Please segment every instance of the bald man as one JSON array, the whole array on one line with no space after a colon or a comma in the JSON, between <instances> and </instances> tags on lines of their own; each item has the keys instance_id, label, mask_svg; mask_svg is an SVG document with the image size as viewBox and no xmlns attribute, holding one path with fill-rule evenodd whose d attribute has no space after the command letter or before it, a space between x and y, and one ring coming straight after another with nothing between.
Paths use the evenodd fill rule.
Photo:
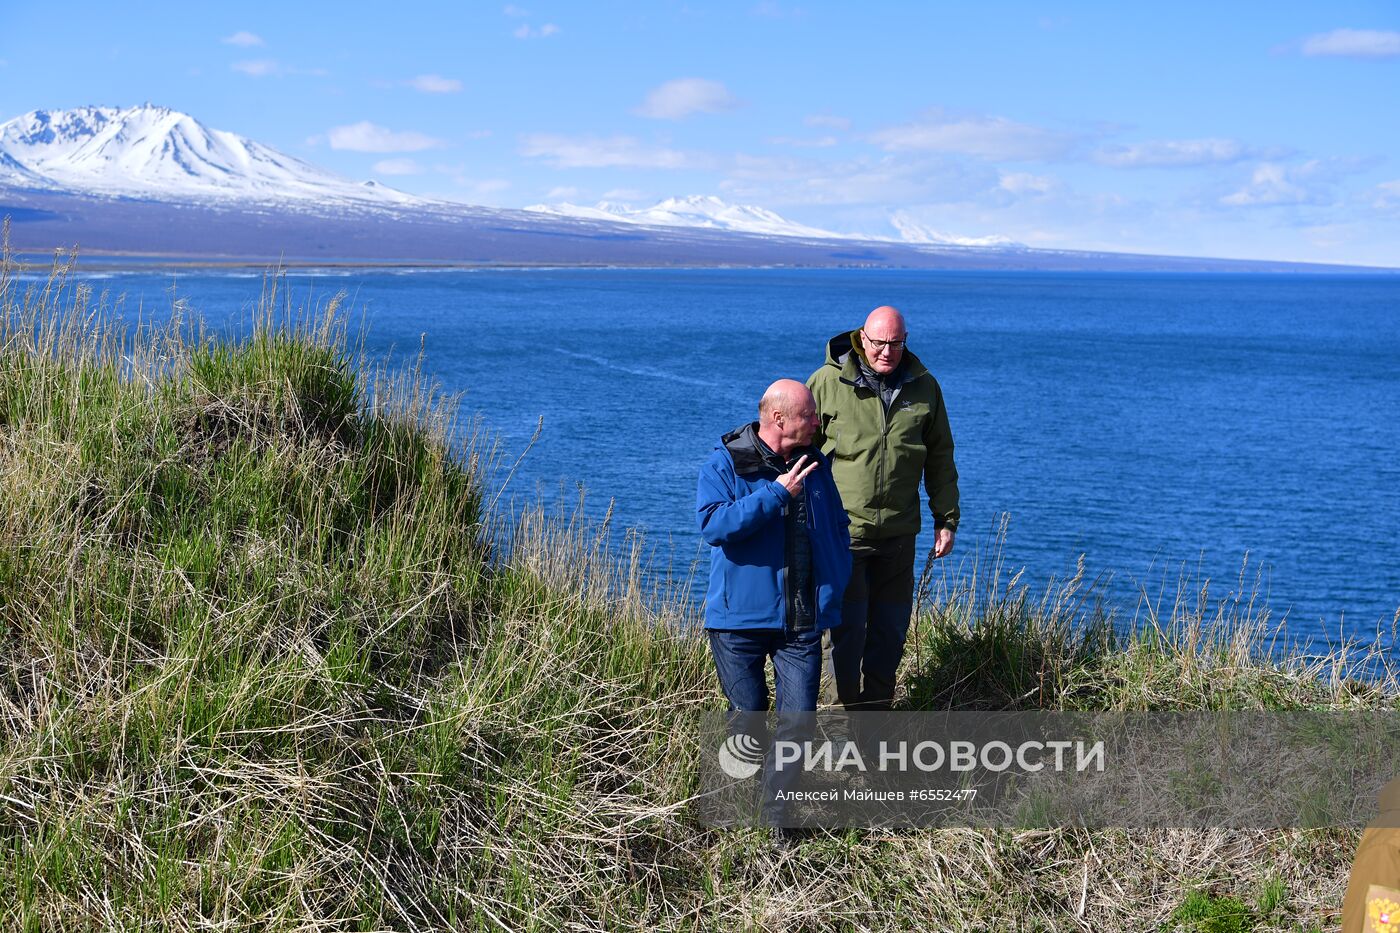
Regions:
<instances>
[{"instance_id":1,"label":"bald man","mask_svg":"<svg viewBox=\"0 0 1400 933\"><path fill-rule=\"evenodd\" d=\"M812 393L799 381L784 379L770 385L759 404L759 419L724 435L700 471L697 489L697 521L701 535L713 549L704 620L720 682L732 711L768 711L770 704L765 675L768 658L773 662L777 711L814 711L820 682L822 632L839 623L850 563L846 515L825 457L810 444L818 425Z\"/></svg>"},{"instance_id":2,"label":"bald man","mask_svg":"<svg viewBox=\"0 0 1400 933\"><path fill-rule=\"evenodd\" d=\"M898 309L883 305L870 313L861 329L836 335L828 342L826 362L806 382L814 395L820 422L814 441L828 457L851 523L852 576L844 598L842 626L832 629L827 643L828 699L854 711L890 709L912 610L916 537L921 527L919 487L925 488L935 528L934 556L940 559L952 551L959 518L959 498L953 441L940 387L926 367L907 348L908 327Z\"/></svg>"}]
</instances>

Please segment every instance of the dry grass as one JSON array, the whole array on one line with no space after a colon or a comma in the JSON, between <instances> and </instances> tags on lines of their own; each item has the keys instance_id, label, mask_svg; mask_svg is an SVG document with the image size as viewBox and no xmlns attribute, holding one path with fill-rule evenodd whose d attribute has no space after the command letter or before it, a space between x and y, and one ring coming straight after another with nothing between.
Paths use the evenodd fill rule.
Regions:
<instances>
[{"instance_id":1,"label":"dry grass","mask_svg":"<svg viewBox=\"0 0 1400 933\"><path fill-rule=\"evenodd\" d=\"M1252 832L1005 831L839 832L778 852L764 830L721 832L697 826L687 807L696 775L695 713L719 702L708 658L688 605L642 585L639 541L619 560L604 530L532 509L512 514L481 488L488 454L420 367L391 372L350 354L337 302L289 316L270 293L247 341L219 342L189 323L124 333L59 268L48 284L21 290L6 259L0 292L0 925L19 930L459 929L1072 930L1206 929L1183 904L1242 903L1251 930L1321 927L1335 915L1356 833L1344 830ZM1361 686L1342 675L1343 658L1263 657L1257 612L1182 597L1126 637L1097 621L1076 580L1039 601L994 574L976 575L933 594L905 672L912 707L1186 709L1393 706L1394 677Z\"/></svg>"}]
</instances>

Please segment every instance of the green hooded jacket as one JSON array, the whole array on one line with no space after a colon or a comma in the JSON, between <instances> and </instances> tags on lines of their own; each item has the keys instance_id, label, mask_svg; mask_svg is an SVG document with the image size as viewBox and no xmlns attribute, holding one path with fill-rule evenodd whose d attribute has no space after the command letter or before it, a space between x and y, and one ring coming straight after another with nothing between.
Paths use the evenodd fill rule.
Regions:
<instances>
[{"instance_id":1,"label":"green hooded jacket","mask_svg":"<svg viewBox=\"0 0 1400 933\"><path fill-rule=\"evenodd\" d=\"M895 391L887 414L879 394L862 381L856 349L859 330L837 335L828 342L826 363L808 378L822 426L813 441L830 460L833 475L851 522L850 532L852 539L875 540L918 533L921 526L918 485L924 483L936 528L957 529L959 518L958 476L954 461L954 445L940 387L924 365L906 348L903 361L903 379Z\"/></svg>"}]
</instances>

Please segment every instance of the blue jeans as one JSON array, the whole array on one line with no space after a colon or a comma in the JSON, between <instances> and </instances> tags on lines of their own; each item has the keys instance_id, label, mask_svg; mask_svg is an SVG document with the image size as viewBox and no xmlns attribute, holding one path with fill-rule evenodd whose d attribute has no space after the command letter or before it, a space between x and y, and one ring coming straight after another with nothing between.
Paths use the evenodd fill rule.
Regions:
<instances>
[{"instance_id":1,"label":"blue jeans","mask_svg":"<svg viewBox=\"0 0 1400 933\"><path fill-rule=\"evenodd\" d=\"M770 707L765 675L768 657L773 659L777 712L815 711L820 680L822 654L820 633L814 630L800 633L782 629L755 629L751 630L708 630L708 636L719 679L732 711L767 712Z\"/></svg>"},{"instance_id":2,"label":"blue jeans","mask_svg":"<svg viewBox=\"0 0 1400 933\"><path fill-rule=\"evenodd\" d=\"M889 710L895 693L896 675L904 650L912 607L915 536L909 535L874 541L852 541L852 575L844 595L841 625L831 629L826 653L830 676L829 699L840 702L847 710Z\"/></svg>"},{"instance_id":3,"label":"blue jeans","mask_svg":"<svg viewBox=\"0 0 1400 933\"><path fill-rule=\"evenodd\" d=\"M768 657L773 659L777 712L782 713L814 713L821 676L822 648L821 634L814 630L799 633L784 629L760 629L756 630L707 630L720 683L729 701L730 713L769 711L769 698L765 676ZM776 734L770 734L765 717L731 717L731 731L744 719L744 730L768 746L756 802L761 823L774 826L791 825L788 804L777 799L778 791L790 788L799 775L793 766L776 771L772 741L779 738L796 741L813 736L813 715L780 717Z\"/></svg>"}]
</instances>

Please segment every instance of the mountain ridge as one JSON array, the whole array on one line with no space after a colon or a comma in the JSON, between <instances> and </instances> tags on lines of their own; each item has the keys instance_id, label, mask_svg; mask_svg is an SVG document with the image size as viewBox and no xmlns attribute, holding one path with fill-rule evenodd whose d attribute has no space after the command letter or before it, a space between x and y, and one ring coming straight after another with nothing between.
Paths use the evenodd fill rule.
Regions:
<instances>
[{"instance_id":1,"label":"mountain ridge","mask_svg":"<svg viewBox=\"0 0 1400 933\"><path fill-rule=\"evenodd\" d=\"M835 232L790 221L773 211L758 206L730 204L712 195L692 195L665 199L647 208L633 208L629 205L602 201L591 207L569 203L528 205L523 210L554 215L670 227L694 227L770 235L960 247L988 247L1025 249L1024 244L1000 235L973 237L945 233L915 222L899 211L890 216L890 223L900 235L896 237Z\"/></svg>"},{"instance_id":2,"label":"mountain ridge","mask_svg":"<svg viewBox=\"0 0 1400 933\"><path fill-rule=\"evenodd\" d=\"M594 208L496 208L418 197L370 180L359 183L230 132L210 129L188 114L148 104L128 108L96 107L30 112L0 124L0 215L11 222L11 246L32 253L80 245L88 253L177 257L182 261L231 257L260 261L415 262L478 265L543 265L860 267L893 269L1232 272L1398 271L1354 266L1029 248L1000 238L958 237L922 226L897 212L891 222L906 240L847 235L794 223L763 207L729 204L710 195L670 198L643 210L604 202Z\"/></svg>"},{"instance_id":3,"label":"mountain ridge","mask_svg":"<svg viewBox=\"0 0 1400 933\"><path fill-rule=\"evenodd\" d=\"M374 180L354 181L238 134L210 128L189 114L149 103L125 108L90 106L61 110L34 110L0 124L0 183L101 196L145 197L175 202L208 201L290 204L301 209L312 203L451 208L459 203L420 198ZM689 228L814 239L915 243L942 246L1021 246L1006 237L966 237L938 232L895 213L890 222L898 236L841 233L794 222L764 207L727 203L712 194L669 197L643 209L602 200L592 207L568 203L528 205L524 211L562 217L660 227Z\"/></svg>"},{"instance_id":4,"label":"mountain ridge","mask_svg":"<svg viewBox=\"0 0 1400 933\"><path fill-rule=\"evenodd\" d=\"M592 208L565 202L553 205L538 204L525 207L526 211L598 220L616 221L650 226L689 227L771 235L792 236L820 239L864 239L853 235L842 234L789 221L775 212L757 206L730 204L712 195L692 195L665 199L647 208L634 209L628 205L601 201Z\"/></svg>"},{"instance_id":5,"label":"mountain ridge","mask_svg":"<svg viewBox=\"0 0 1400 933\"><path fill-rule=\"evenodd\" d=\"M235 133L210 128L188 114L149 103L128 108L84 107L67 110L34 110L0 124L0 180L97 195L145 196L169 200L216 200L273 203L288 201L359 201L401 204L421 203L422 199L374 182L372 187L343 177Z\"/></svg>"}]
</instances>

